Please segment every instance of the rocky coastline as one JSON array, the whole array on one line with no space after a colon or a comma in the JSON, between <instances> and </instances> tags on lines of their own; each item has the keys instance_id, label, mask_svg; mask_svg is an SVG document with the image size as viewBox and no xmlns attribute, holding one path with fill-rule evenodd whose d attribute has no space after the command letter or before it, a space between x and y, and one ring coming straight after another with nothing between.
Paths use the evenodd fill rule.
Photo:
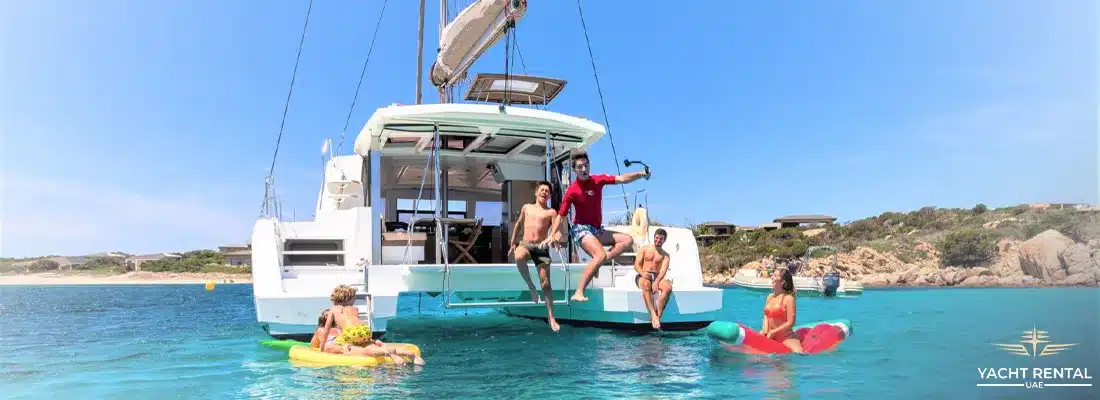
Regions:
<instances>
[{"instance_id":1,"label":"rocky coastline","mask_svg":"<svg viewBox=\"0 0 1100 400\"><path fill-rule=\"evenodd\" d=\"M945 266L941 264L940 255L934 246L926 242L916 243L915 248L921 256L907 263L893 255L862 246L852 251L838 254L836 267L842 278L861 282L865 288L896 287L1097 287L1100 280L1100 240L1093 239L1085 243L1078 243L1051 228L1027 240L1001 239L997 244L997 254L989 264L969 267ZM801 268L801 275L820 276L833 262L833 256L814 259ZM704 273L704 282L708 284L731 285L734 271L727 273L708 272ZM740 267L744 269L759 269L763 266L759 260Z\"/></svg>"}]
</instances>

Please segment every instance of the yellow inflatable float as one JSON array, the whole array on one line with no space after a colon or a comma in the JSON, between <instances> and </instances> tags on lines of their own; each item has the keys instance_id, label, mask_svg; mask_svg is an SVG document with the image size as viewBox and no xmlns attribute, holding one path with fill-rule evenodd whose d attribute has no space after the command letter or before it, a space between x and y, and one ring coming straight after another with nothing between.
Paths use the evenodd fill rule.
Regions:
<instances>
[{"instance_id":1,"label":"yellow inflatable float","mask_svg":"<svg viewBox=\"0 0 1100 400\"><path fill-rule=\"evenodd\" d=\"M327 353L321 352L319 349L307 346L295 346L290 348L289 355L289 359L320 366L362 366L373 367L382 364L393 364L393 360L388 356L373 356L347 355ZM391 347L411 352L417 356L422 356L418 346L412 344L402 343L386 343L386 347ZM411 364L412 360L407 357L402 357Z\"/></svg>"}]
</instances>

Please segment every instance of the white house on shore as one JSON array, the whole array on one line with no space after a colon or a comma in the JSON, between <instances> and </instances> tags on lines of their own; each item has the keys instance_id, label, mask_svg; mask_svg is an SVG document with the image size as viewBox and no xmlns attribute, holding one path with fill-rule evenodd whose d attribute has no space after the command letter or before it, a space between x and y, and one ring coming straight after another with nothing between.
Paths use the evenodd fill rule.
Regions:
<instances>
[{"instance_id":1,"label":"white house on shore","mask_svg":"<svg viewBox=\"0 0 1100 400\"><path fill-rule=\"evenodd\" d=\"M236 244L219 246L219 251L226 255L227 263L232 266L242 266L251 265L251 244L246 242L245 244Z\"/></svg>"},{"instance_id":2,"label":"white house on shore","mask_svg":"<svg viewBox=\"0 0 1100 400\"><path fill-rule=\"evenodd\" d=\"M169 258L181 258L181 255L170 253L155 253L153 254L137 255L126 258L125 263L128 270L135 271L141 271L141 265L144 263Z\"/></svg>"}]
</instances>

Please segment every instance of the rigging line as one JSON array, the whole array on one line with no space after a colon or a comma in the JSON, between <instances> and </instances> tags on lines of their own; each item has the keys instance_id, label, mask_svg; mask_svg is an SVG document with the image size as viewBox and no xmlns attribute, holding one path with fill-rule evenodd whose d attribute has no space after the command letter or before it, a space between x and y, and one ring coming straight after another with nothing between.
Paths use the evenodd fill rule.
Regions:
<instances>
[{"instance_id":1,"label":"rigging line","mask_svg":"<svg viewBox=\"0 0 1100 400\"><path fill-rule=\"evenodd\" d=\"M289 107L289 103L291 98L296 77L297 68L298 68L311 13L313 0L309 0L307 11L298 49L295 64L292 73L292 77L288 94L286 99L278 136L268 176L273 175L274 168L284 130L286 118Z\"/></svg>"},{"instance_id":2,"label":"rigging line","mask_svg":"<svg viewBox=\"0 0 1100 400\"><path fill-rule=\"evenodd\" d=\"M510 105L511 82L509 57L511 38L511 32L508 32L505 38L505 52L504 56L505 62L504 71L505 79L504 102L505 105Z\"/></svg>"},{"instance_id":3,"label":"rigging line","mask_svg":"<svg viewBox=\"0 0 1100 400\"><path fill-rule=\"evenodd\" d=\"M513 36L514 46L514 53L518 56L520 63L525 75L530 75L521 51L520 45L517 38ZM541 93L545 99L547 89L543 88ZM539 110L544 109L539 105L534 103L534 107Z\"/></svg>"},{"instance_id":4,"label":"rigging line","mask_svg":"<svg viewBox=\"0 0 1100 400\"><path fill-rule=\"evenodd\" d=\"M601 87L587 30L581 4L581 0L576 0L577 7L589 55L593 73L599 96L607 132L611 145L617 173L622 175L618 160L616 149L611 131L611 126L608 117L604 98ZM629 203L626 198L625 185L618 185L622 189L624 204L627 208L629 214Z\"/></svg>"},{"instance_id":5,"label":"rigging line","mask_svg":"<svg viewBox=\"0 0 1100 400\"><path fill-rule=\"evenodd\" d=\"M351 103L349 107L349 111L341 135L336 154L340 154L345 137L353 112L357 99L373 49L388 2L388 0L384 0L381 11L377 21L376 25L368 51L367 55L362 67L358 83Z\"/></svg>"},{"instance_id":6,"label":"rigging line","mask_svg":"<svg viewBox=\"0 0 1100 400\"><path fill-rule=\"evenodd\" d=\"M524 70L524 73L529 75L528 69L525 63L525 61L522 55L522 52L520 48L520 44L518 43L518 39L514 39L515 43L514 48L515 46L515 52L518 56L521 66Z\"/></svg>"},{"instance_id":7,"label":"rigging line","mask_svg":"<svg viewBox=\"0 0 1100 400\"><path fill-rule=\"evenodd\" d=\"M509 29L508 33L510 40L511 44L511 48L507 52L505 56L508 60L509 70L508 69L509 79L509 84L516 74L514 70L515 69L516 39L516 32L514 26ZM510 92L509 95L510 98Z\"/></svg>"}]
</instances>

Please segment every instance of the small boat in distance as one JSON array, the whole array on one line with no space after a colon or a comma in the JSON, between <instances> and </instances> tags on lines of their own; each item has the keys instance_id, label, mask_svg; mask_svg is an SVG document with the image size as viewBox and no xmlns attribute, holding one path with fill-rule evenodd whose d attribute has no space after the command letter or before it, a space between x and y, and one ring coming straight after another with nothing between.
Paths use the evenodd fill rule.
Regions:
<instances>
[{"instance_id":1,"label":"small boat in distance","mask_svg":"<svg viewBox=\"0 0 1100 400\"><path fill-rule=\"evenodd\" d=\"M811 246L799 262L803 265L808 265L815 250L829 250L833 252L831 265L827 268L821 276L808 276L800 275L802 268L794 268L794 277L795 291L801 295L819 295L829 297L858 295L863 293L863 285L857 281L841 278L836 268L838 261L837 249L831 246ZM772 281L770 276L764 276L758 269L740 268L732 279L733 283L738 286L755 291L768 292L772 291Z\"/></svg>"}]
</instances>

